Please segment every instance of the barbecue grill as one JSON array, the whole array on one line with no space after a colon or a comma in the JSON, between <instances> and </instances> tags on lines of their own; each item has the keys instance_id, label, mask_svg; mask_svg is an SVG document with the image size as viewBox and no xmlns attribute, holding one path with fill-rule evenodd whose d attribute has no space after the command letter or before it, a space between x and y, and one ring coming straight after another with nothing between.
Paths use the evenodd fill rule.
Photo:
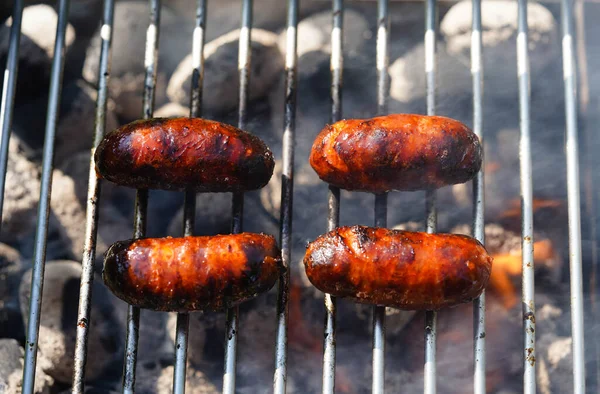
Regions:
<instances>
[{"instance_id":1,"label":"barbecue grill","mask_svg":"<svg viewBox=\"0 0 600 394\"><path fill-rule=\"evenodd\" d=\"M575 37L582 34L582 2L561 0L562 53L566 123L565 136L567 183L573 367L573 393L586 393L586 374L584 362L584 325L578 133L578 69L585 69L585 51L577 50ZM518 77L520 134L519 140L522 229L523 380L525 393L536 393L536 360L534 292L532 172L530 121L530 79L528 49L527 0L518 0L517 73ZM280 242L285 270L278 283L277 321L273 391L277 393L286 393L288 308L290 273L294 171L294 142L296 111L298 0L288 0L285 72L282 179L280 230ZM33 393L48 226L53 153L64 65L65 37L70 0L59 0L55 50L52 64L36 235L29 315L27 321L23 393ZM92 155L90 165L85 242L78 314L76 347L72 393L83 393L89 329L93 276L100 193L100 183L95 172ZM16 85L23 0L14 0L13 19L0 113L2 132L0 151L0 214L2 207ZM472 0L471 68L473 99L472 129L480 138L484 138L481 0ZM108 93L114 0L105 0L101 33L102 43L100 56L94 146L98 145L104 133ZM343 20L344 0L332 0L331 63L331 122L342 119ZM143 118L153 117L160 29L161 0L150 0L145 60L146 73L143 98ZM390 14L388 10L389 0L377 0L378 12L377 47L377 115L387 113ZM243 0L238 65L240 83L237 127L246 130L253 0ZM436 0L425 0L424 31L427 115L436 114L436 41L438 20ZM192 118L202 116L203 54L207 16L207 0L197 0L196 20L193 32L193 78L189 113ZM486 364L485 293L473 303L474 392L486 393ZM324 393L334 393L336 364L336 298L325 294L325 319L322 387ZM384 393L385 307L373 307L372 393ZM134 393L140 310L129 305L123 378L123 393ZM226 311L226 344L222 393L234 393L236 385L236 347L238 332L238 307ZM427 312L424 326L425 344L424 393L436 393L436 312ZM189 314L182 313L177 316L175 361L173 392L185 393L185 383ZM484 243L484 167L473 182L473 235ZM145 236L148 190L137 190L133 238ZM183 228L185 235L191 235L194 226L195 194L190 191L185 193ZM435 192L428 192L423 205L428 233L436 231L437 214ZM340 190L330 186L328 230L334 229L339 224ZM376 226L387 226L387 194L375 195L374 216ZM231 232L242 232L243 194L234 194ZM586 210L593 212L592 200L586 200Z\"/></svg>"}]
</instances>

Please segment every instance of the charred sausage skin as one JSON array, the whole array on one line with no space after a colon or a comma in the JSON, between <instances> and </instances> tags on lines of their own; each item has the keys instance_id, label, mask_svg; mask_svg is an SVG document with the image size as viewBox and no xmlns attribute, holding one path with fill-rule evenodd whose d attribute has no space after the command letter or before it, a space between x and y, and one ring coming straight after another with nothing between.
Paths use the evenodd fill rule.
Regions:
<instances>
[{"instance_id":1,"label":"charred sausage skin","mask_svg":"<svg viewBox=\"0 0 600 394\"><path fill-rule=\"evenodd\" d=\"M104 282L115 295L128 303L138 307L158 311L187 312L201 310L222 310L236 305L271 289L278 278L281 262L280 252L274 238L270 235L250 233L242 233L229 235L154 238L120 241L112 245L107 252L103 272Z\"/></svg>"},{"instance_id":2,"label":"charred sausage skin","mask_svg":"<svg viewBox=\"0 0 600 394\"><path fill-rule=\"evenodd\" d=\"M432 234L359 226L338 228L319 237L308 246L304 260L307 275L312 284L321 291L340 297L349 298L357 302L387 306L405 310L436 310L472 301L481 294L488 282L493 261L482 245L475 239L467 236L454 234Z\"/></svg>"},{"instance_id":3,"label":"charred sausage skin","mask_svg":"<svg viewBox=\"0 0 600 394\"><path fill-rule=\"evenodd\" d=\"M237 192L262 188L267 184L273 173L274 161L271 151L259 138L227 124L198 118L157 118L132 122L106 135L99 145L95 153L96 171L104 178L117 184L134 188L176 190L181 191L189 188L199 192Z\"/></svg>"},{"instance_id":4,"label":"charred sausage skin","mask_svg":"<svg viewBox=\"0 0 600 394\"><path fill-rule=\"evenodd\" d=\"M354 119L344 120L326 126L314 140L309 163L323 181L343 189L379 193L393 190L408 191L439 188L448 185L467 182L474 177L481 167L482 157L482 149L478 137L466 126L460 122L446 117L408 114L397 114L367 119Z\"/></svg>"}]
</instances>

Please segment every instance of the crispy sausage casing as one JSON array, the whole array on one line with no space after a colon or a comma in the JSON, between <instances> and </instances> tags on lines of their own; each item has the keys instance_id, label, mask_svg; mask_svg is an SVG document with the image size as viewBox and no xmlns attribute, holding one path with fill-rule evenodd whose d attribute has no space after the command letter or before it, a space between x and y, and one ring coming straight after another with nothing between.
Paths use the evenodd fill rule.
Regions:
<instances>
[{"instance_id":1,"label":"crispy sausage casing","mask_svg":"<svg viewBox=\"0 0 600 394\"><path fill-rule=\"evenodd\" d=\"M242 234L172 238L151 238L115 242L107 252L104 265L103 276L104 282L116 296L134 306L157 311L168 311L185 312L201 310L220 310L231 307L256 296L271 289L278 278L281 261L280 252L273 237L265 234L241 233Z\"/></svg>"},{"instance_id":2,"label":"crispy sausage casing","mask_svg":"<svg viewBox=\"0 0 600 394\"><path fill-rule=\"evenodd\" d=\"M363 120L357 119L344 120L326 126L315 139L310 156L310 164L322 180L338 187L348 190L375 192L384 192L392 190L409 191L438 188L446 185L463 183L473 178L480 168L482 160L482 150L478 137L462 123L445 117L404 114L397 114Z\"/></svg>"},{"instance_id":3,"label":"crispy sausage casing","mask_svg":"<svg viewBox=\"0 0 600 394\"><path fill-rule=\"evenodd\" d=\"M110 181L122 185L137 188L176 190L193 189L199 192L227 192L259 189L267 184L272 175L274 167L273 155L266 145L258 138L232 126L217 122L198 118L175 118L169 119L158 118L132 122L106 135L97 148L95 155L96 169L101 176Z\"/></svg>"},{"instance_id":4,"label":"crispy sausage casing","mask_svg":"<svg viewBox=\"0 0 600 394\"><path fill-rule=\"evenodd\" d=\"M407 310L434 310L472 301L481 294L487 284L491 272L492 260L482 245L475 239L464 235L411 232L361 226L339 228L321 236L309 245L304 260L307 275L312 284L321 291L340 297L346 297L358 302L381 305Z\"/></svg>"}]
</instances>

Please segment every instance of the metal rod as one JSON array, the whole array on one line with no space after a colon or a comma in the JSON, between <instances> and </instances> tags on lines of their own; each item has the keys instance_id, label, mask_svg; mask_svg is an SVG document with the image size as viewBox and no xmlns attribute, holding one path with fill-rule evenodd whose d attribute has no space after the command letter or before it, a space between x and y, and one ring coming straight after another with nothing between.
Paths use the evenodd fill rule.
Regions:
<instances>
[{"instance_id":1,"label":"metal rod","mask_svg":"<svg viewBox=\"0 0 600 394\"><path fill-rule=\"evenodd\" d=\"M387 111L387 99L389 91L389 79L388 75L389 55L389 31L390 21L388 11L389 0L378 0L378 21L376 57L377 61L377 74L378 78L377 89L377 111L378 115L384 115ZM372 388L372 393L384 394L385 370L385 320L386 314L384 306L373 306L373 314L372 369L373 373ZM375 195L374 225L377 227L387 227L387 193Z\"/></svg>"},{"instance_id":2,"label":"metal rod","mask_svg":"<svg viewBox=\"0 0 600 394\"><path fill-rule=\"evenodd\" d=\"M336 347L336 311L337 299L329 294L324 294L325 315L323 369L323 377L322 394L333 394L335 390ZM328 231L331 231L338 227L339 219L340 189L330 185L328 193Z\"/></svg>"},{"instance_id":3,"label":"metal rod","mask_svg":"<svg viewBox=\"0 0 600 394\"><path fill-rule=\"evenodd\" d=\"M190 109L190 117L199 117L201 113L201 104L204 69L204 51L206 19L206 0L197 0L195 25L193 33L192 56L192 75ZM179 313L177 316L176 328L175 351L175 357L173 381L173 394L185 394L186 376L187 356L189 325L189 313ZM183 233L185 237L193 235L195 221L196 199L196 193L192 190L186 190L184 198Z\"/></svg>"},{"instance_id":4,"label":"metal rod","mask_svg":"<svg viewBox=\"0 0 600 394\"><path fill-rule=\"evenodd\" d=\"M385 362L385 322L386 312L384 306L373 306L373 336L372 347L373 351L372 362L373 375L372 388L372 393L383 394L384 392ZM387 193L375 194L374 214L375 218L374 223L376 227L387 227Z\"/></svg>"},{"instance_id":5,"label":"metal rod","mask_svg":"<svg viewBox=\"0 0 600 394\"><path fill-rule=\"evenodd\" d=\"M517 66L519 91L520 141L519 145L520 167L522 230L522 294L524 341L524 393L531 394L536 393L535 362L535 319L534 286L533 243L532 178L530 124L530 86L529 73L527 11L527 0L518 0Z\"/></svg>"},{"instance_id":6,"label":"metal rod","mask_svg":"<svg viewBox=\"0 0 600 394\"><path fill-rule=\"evenodd\" d=\"M436 49L437 41L436 37L437 27L437 0L427 0L425 12L425 35L424 39L425 57L426 91L427 111L427 115L435 115L436 107ZM424 377L424 394L435 394L437 390L436 378L437 376L436 363L437 321L437 313L433 311L427 311L425 318L425 354ZM434 190L428 190L426 193L426 229L428 233L432 233L436 231L437 227L437 221L436 194Z\"/></svg>"},{"instance_id":7,"label":"metal rod","mask_svg":"<svg viewBox=\"0 0 600 394\"><path fill-rule=\"evenodd\" d=\"M102 40L98 76L98 91L96 103L96 117L92 152L90 158L90 164L88 180L88 194L86 208L86 220L84 250L82 260L82 269L76 334L72 394L82 394L84 390L85 369L87 358L87 349L89 329L91 322L91 313L92 292L94 276L94 264L96 252L98 217L98 208L101 191L100 183L95 169L94 152L105 132L108 89L110 51L112 40L112 31L114 12L114 0L106 0L104 4L103 19L100 35Z\"/></svg>"},{"instance_id":8,"label":"metal rod","mask_svg":"<svg viewBox=\"0 0 600 394\"><path fill-rule=\"evenodd\" d=\"M51 192L55 136L59 113L65 53L65 39L70 0L60 0L59 5L58 18L50 80L49 99L47 112L43 153L40 195L38 207L33 259L33 266L29 307L29 316L27 324L22 392L26 394L33 394L34 387L37 351L45 264L50 203L50 196Z\"/></svg>"},{"instance_id":9,"label":"metal rod","mask_svg":"<svg viewBox=\"0 0 600 394\"><path fill-rule=\"evenodd\" d=\"M343 43L343 0L332 0L332 20L330 69L331 73L331 124L341 120L342 108ZM322 387L322 394L333 394L335 390L336 346L336 298L326 293L324 297L325 310L324 345ZM339 224L340 189L330 185L328 193L328 231L334 230Z\"/></svg>"},{"instance_id":10,"label":"metal rod","mask_svg":"<svg viewBox=\"0 0 600 394\"><path fill-rule=\"evenodd\" d=\"M226 311L226 330L225 357L223 383L223 393L231 394L235 394L236 372L237 338L238 328L238 322L239 308L236 306ZM241 233L243 224L243 193L234 193L233 198L232 233Z\"/></svg>"},{"instance_id":11,"label":"metal rod","mask_svg":"<svg viewBox=\"0 0 600 394\"><path fill-rule=\"evenodd\" d=\"M240 37L239 38L238 67L240 88L239 93L238 124L238 128L245 130L247 121L248 88L250 73L251 51L251 37L253 0L244 0L242 4ZM234 394L235 392L237 340L237 332L239 308L237 306L227 310L226 317L226 331L225 362L223 380L223 393ZM232 232L237 233L241 232L243 227L243 215L244 197L243 193L234 193L232 201L233 210L232 221Z\"/></svg>"},{"instance_id":12,"label":"metal rod","mask_svg":"<svg viewBox=\"0 0 600 394\"><path fill-rule=\"evenodd\" d=\"M5 182L6 178L9 149L9 142L12 126L12 119L14 106L18 68L19 51L20 43L23 8L23 0L14 0L12 18L13 20L10 33L9 42L9 48L4 76L4 82L0 107L1 142L0 145L0 226L3 210Z\"/></svg>"},{"instance_id":13,"label":"metal rod","mask_svg":"<svg viewBox=\"0 0 600 394\"><path fill-rule=\"evenodd\" d=\"M479 138L483 146L483 75L482 40L481 0L472 0L472 7L471 63L471 72L473 84L473 131ZM486 394L486 366L485 295L485 291L473 304L474 364L474 394ZM484 210L485 206L484 185L484 163L482 163L481 169L473 181L473 236L484 245L485 239Z\"/></svg>"},{"instance_id":14,"label":"metal rod","mask_svg":"<svg viewBox=\"0 0 600 394\"><path fill-rule=\"evenodd\" d=\"M280 234L283 269L278 285L277 327L275 357L274 394L286 394L287 366L287 334L289 307L288 308L290 277L290 267L292 247L292 221L294 161L295 130L297 87L297 36L298 14L298 0L288 0L286 42L285 79L285 95L283 145L283 158L280 224Z\"/></svg>"},{"instance_id":15,"label":"metal rod","mask_svg":"<svg viewBox=\"0 0 600 394\"><path fill-rule=\"evenodd\" d=\"M577 68L575 62L575 43L573 21L573 0L563 0L561 4L563 73L565 89L566 141L567 188L568 196L568 227L571 295L571 310L573 365L573 394L584 394L586 385L585 376L583 301L583 290L581 244L580 191L577 111L577 100L576 96L577 82Z\"/></svg>"},{"instance_id":16,"label":"metal rod","mask_svg":"<svg viewBox=\"0 0 600 394\"><path fill-rule=\"evenodd\" d=\"M175 350L175 361L173 379L173 393L180 394L185 393L186 373L187 349L188 344L189 322L189 313L177 313L176 329Z\"/></svg>"},{"instance_id":17,"label":"metal rod","mask_svg":"<svg viewBox=\"0 0 600 394\"><path fill-rule=\"evenodd\" d=\"M595 159L595 151L593 143L595 136L595 123L591 122L588 111L590 104L590 87L586 45L585 10L585 0L576 0L574 6L574 16L576 44L576 54L578 103L578 113L581 120L579 126L583 133L583 187L584 191L583 214L589 236L585 238L589 239L590 263L583 265L583 277L588 279L589 287L586 297L589 293L592 319L591 323L593 335L597 332L598 310L597 288L598 284L598 234L596 202ZM593 341L594 346L588 350L591 354L592 362L588 366L594 371L587 379L592 379L596 387L600 387L600 341ZM584 285L584 293L586 289Z\"/></svg>"},{"instance_id":18,"label":"metal rod","mask_svg":"<svg viewBox=\"0 0 600 394\"><path fill-rule=\"evenodd\" d=\"M146 43L144 64L145 66L145 76L143 100L143 118L146 119L152 118L154 110L154 105L158 58L160 23L161 0L150 0L150 21L146 35ZM137 347L139 336L139 320L140 312L139 308L129 305L128 310L126 341L126 350L123 374L123 394L134 394L136 365L137 359ZM145 236L146 230L146 218L148 199L148 191L144 189L138 189L136 195L136 201L134 213L134 238L140 238Z\"/></svg>"}]
</instances>

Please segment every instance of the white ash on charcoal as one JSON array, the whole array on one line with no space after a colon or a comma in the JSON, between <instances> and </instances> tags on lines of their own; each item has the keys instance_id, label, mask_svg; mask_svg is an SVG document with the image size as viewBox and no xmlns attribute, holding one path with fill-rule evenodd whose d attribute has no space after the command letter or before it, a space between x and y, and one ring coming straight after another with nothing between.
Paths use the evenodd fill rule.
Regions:
<instances>
[{"instance_id":1,"label":"white ash on charcoal","mask_svg":"<svg viewBox=\"0 0 600 394\"><path fill-rule=\"evenodd\" d=\"M185 385L186 393L197 394L216 394L221 393L221 386L214 383L207 379L206 375L201 371L189 365L186 372L186 383ZM174 366L168 366L161 371L156 384L156 394L171 394L173 387L173 376Z\"/></svg>"},{"instance_id":2,"label":"white ash on charcoal","mask_svg":"<svg viewBox=\"0 0 600 394\"><path fill-rule=\"evenodd\" d=\"M21 313L19 303L18 291L21 277L24 271L24 265L21 256L17 250L5 244L0 244L0 338L11 338L24 341L23 319Z\"/></svg>"},{"instance_id":3,"label":"white ash on charcoal","mask_svg":"<svg viewBox=\"0 0 600 394\"><path fill-rule=\"evenodd\" d=\"M54 162L57 166L76 153L88 150L92 147L92 138L94 131L95 120L96 90L87 85L82 79L66 83L62 91L56 134ZM16 108L14 115L14 131L28 147L34 150L41 150L44 142L46 120L44 116L32 116L32 114L46 114L48 102L48 91L42 96ZM113 111L114 103L109 101L106 114L106 130L109 131L117 127L117 120Z\"/></svg>"},{"instance_id":4,"label":"white ash on charcoal","mask_svg":"<svg viewBox=\"0 0 600 394\"><path fill-rule=\"evenodd\" d=\"M38 46L44 50L49 58L52 58L54 54L54 46L58 16L54 8L48 5L40 4L31 6L25 7L23 11L21 31L24 35L31 38ZM75 40L75 31L72 25L68 24L65 36L65 49L68 50ZM10 27L12 24L12 17L6 21L5 25Z\"/></svg>"},{"instance_id":5,"label":"white ash on charcoal","mask_svg":"<svg viewBox=\"0 0 600 394\"><path fill-rule=\"evenodd\" d=\"M425 67L425 51L423 43L419 43L397 59L390 59L389 73L390 77L390 99L389 108L392 113L426 113L426 75L424 71ZM468 67L464 65L456 58L449 55L443 43L439 43L437 49L437 62L445 66L438 68L436 88L438 92L436 106L436 113L454 118L463 122L470 123L472 111L471 75Z\"/></svg>"},{"instance_id":6,"label":"white ash on charcoal","mask_svg":"<svg viewBox=\"0 0 600 394\"><path fill-rule=\"evenodd\" d=\"M54 2L47 2L48 5L42 4L26 6L23 11L21 32L22 30L19 58L19 75L17 79L16 102L17 107L35 97L47 94L49 87L51 60L54 55L54 44L58 17ZM95 31L95 26L99 24L102 11L97 8L102 6L101 1L95 0L87 0L85 6L86 14L77 10L84 5L79 1L71 9L65 37L65 64L63 76L63 80L67 82L80 77L83 61L89 38L89 33L85 27L91 26ZM8 18L0 28L0 64L4 67L8 50L10 29L12 18ZM0 76L0 83L4 77Z\"/></svg>"},{"instance_id":7,"label":"white ash on charcoal","mask_svg":"<svg viewBox=\"0 0 600 394\"><path fill-rule=\"evenodd\" d=\"M0 353L3 357L0 357L0 392L6 394L20 394L22 391L23 367L24 350L16 340L12 339L0 339ZM33 394L50 394L54 380L43 371L43 366L48 362L42 357L38 356L36 367L34 388L33 389Z\"/></svg>"},{"instance_id":8,"label":"white ash on charcoal","mask_svg":"<svg viewBox=\"0 0 600 394\"><path fill-rule=\"evenodd\" d=\"M135 388L136 393L145 394L168 394L172 392L173 386L173 366L163 366L159 363L151 361L142 363L138 363ZM207 378L204 372L195 368L188 363L186 373L186 380L185 389L186 393L199 394L216 394L221 392L221 383L214 382ZM218 374L223 374L220 370Z\"/></svg>"},{"instance_id":9,"label":"white ash on charcoal","mask_svg":"<svg viewBox=\"0 0 600 394\"><path fill-rule=\"evenodd\" d=\"M207 22L206 39L210 41L235 29L240 27L240 15L242 8L242 0L222 0L217 3L207 3ZM287 4L278 0L261 0L261 2L255 4L252 21L253 28L261 28L269 30L279 29L285 25L287 13ZM193 26L196 13L196 2L192 2L185 0L171 0L163 5L187 20L186 26ZM317 0L305 0L298 3L299 11L299 16L302 17L316 11L326 9L330 9L330 4Z\"/></svg>"},{"instance_id":10,"label":"white ash on charcoal","mask_svg":"<svg viewBox=\"0 0 600 394\"><path fill-rule=\"evenodd\" d=\"M86 211L90 153L85 151L73 156L53 172L53 185L50 205L57 227L58 232L65 247L72 259L80 260L82 256L85 238ZM107 182L102 185L102 189L98 207L99 211L99 219L96 249L96 256L100 260L110 245L117 241L131 238L132 232L131 221L124 217L110 201L111 192L115 187Z\"/></svg>"},{"instance_id":11,"label":"white ash on charcoal","mask_svg":"<svg viewBox=\"0 0 600 394\"><path fill-rule=\"evenodd\" d=\"M184 106L178 103L169 102L161 107L154 111L154 116L158 118L180 117L184 117L189 116L190 112L189 107Z\"/></svg>"},{"instance_id":12,"label":"white ash on charcoal","mask_svg":"<svg viewBox=\"0 0 600 394\"><path fill-rule=\"evenodd\" d=\"M119 391L105 388L86 385L84 388L83 393L86 394L119 394ZM70 388L67 390L61 391L60 394L70 394L72 393L72 389Z\"/></svg>"},{"instance_id":13,"label":"white ash on charcoal","mask_svg":"<svg viewBox=\"0 0 600 394\"><path fill-rule=\"evenodd\" d=\"M86 367L86 378L92 380L101 375L103 371L122 357L125 328L119 321L115 308L115 299L104 286L100 277L95 278L93 286L93 300L90 321L77 323L78 297L82 270L80 263L69 261L50 261L46 262L38 345L38 356L47 359L48 363L42 367L44 372L59 382L68 383L72 382L73 360L77 324L89 324L88 356ZM31 285L31 269L22 278L19 292L21 310L24 316L28 314Z\"/></svg>"},{"instance_id":14,"label":"white ash on charcoal","mask_svg":"<svg viewBox=\"0 0 600 394\"><path fill-rule=\"evenodd\" d=\"M9 145L9 151L6 176L5 181L4 201L2 215L2 223L0 235L1 240L8 243L18 241L28 236L33 232L36 221L36 216L38 201L40 190L40 172L37 165L29 159L25 148L17 136L12 135Z\"/></svg>"},{"instance_id":15,"label":"white ash on charcoal","mask_svg":"<svg viewBox=\"0 0 600 394\"><path fill-rule=\"evenodd\" d=\"M483 2L481 11L482 19L482 42L484 50L483 62L486 93L509 100L517 97L517 88L515 69L517 62L517 53L516 49L517 35L518 8L516 2L504 1ZM527 9L530 69L533 82L540 71L553 62L560 58L560 48L557 24L551 12L543 5L529 1ZM440 24L440 30L447 44L447 51L462 61L466 66L470 66L470 61L472 10L471 1L461 1L453 6L443 18ZM548 83L538 79L538 83ZM498 65L511 65L503 67Z\"/></svg>"},{"instance_id":16,"label":"white ash on charcoal","mask_svg":"<svg viewBox=\"0 0 600 394\"><path fill-rule=\"evenodd\" d=\"M148 3L144 1L116 2L113 30L112 56L109 86L109 93L116 103L116 112L121 122L126 123L138 119L142 116L142 101L144 86L145 70L144 66L146 33L150 20ZM192 45L192 38L193 24L186 25L183 20L164 6L161 11L161 18L155 104L157 108L166 102L165 90L168 80L180 62L189 52ZM83 69L83 76L88 82L96 84L98 79L99 58L101 46L100 30L94 36L88 49Z\"/></svg>"},{"instance_id":17,"label":"white ash on charcoal","mask_svg":"<svg viewBox=\"0 0 600 394\"><path fill-rule=\"evenodd\" d=\"M299 57L309 52L316 51L320 51L331 54L331 40L332 20L331 11L328 10L310 15L300 21L298 25L298 37L302 38L298 40L297 49L297 54ZM359 12L352 9L346 9L344 12L344 32L343 30L344 53L354 54L365 50L366 43L365 39L372 37L372 32L364 15ZM287 33L285 30L280 33L278 44L281 52L285 54L286 48L286 37Z\"/></svg>"},{"instance_id":18,"label":"white ash on charcoal","mask_svg":"<svg viewBox=\"0 0 600 394\"><path fill-rule=\"evenodd\" d=\"M237 108L238 102L239 81L237 63L240 30L236 29L206 44L204 52L205 55L202 110L210 114L221 114ZM273 85L281 76L283 68L283 57L277 45L277 35L268 31L254 28L251 35L251 57L248 92L248 99L252 101L265 97ZM192 74L192 57L190 53L178 66L170 80L167 90L167 95L171 101L184 105L189 105Z\"/></svg>"}]
</instances>

